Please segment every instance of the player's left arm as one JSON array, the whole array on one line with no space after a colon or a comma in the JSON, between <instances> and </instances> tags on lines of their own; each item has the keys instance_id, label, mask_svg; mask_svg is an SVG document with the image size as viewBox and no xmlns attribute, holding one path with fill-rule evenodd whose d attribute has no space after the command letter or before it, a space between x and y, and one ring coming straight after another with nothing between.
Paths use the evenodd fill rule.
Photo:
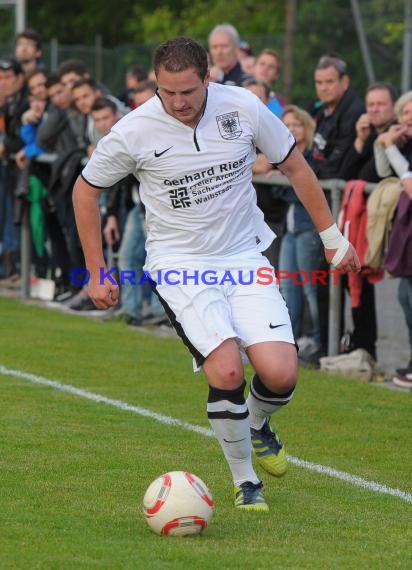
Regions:
<instances>
[{"instance_id":1,"label":"player's left arm","mask_svg":"<svg viewBox=\"0 0 412 570\"><path fill-rule=\"evenodd\" d=\"M323 191L313 171L299 150L295 147L285 161L277 166L285 176L287 176L300 200L309 214L322 240L325 250L325 256L328 262L333 264L338 270L359 272L361 268L360 262L354 248L337 228Z\"/></svg>"}]
</instances>

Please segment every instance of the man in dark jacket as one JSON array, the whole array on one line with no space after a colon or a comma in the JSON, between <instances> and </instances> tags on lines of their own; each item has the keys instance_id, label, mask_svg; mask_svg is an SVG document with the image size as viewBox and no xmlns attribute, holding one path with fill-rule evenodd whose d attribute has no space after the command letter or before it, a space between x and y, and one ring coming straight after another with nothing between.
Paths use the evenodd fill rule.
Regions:
<instances>
[{"instance_id":1,"label":"man in dark jacket","mask_svg":"<svg viewBox=\"0 0 412 570\"><path fill-rule=\"evenodd\" d=\"M353 144L355 137L355 124L359 117L364 111L364 106L360 98L350 86L350 81L345 62L337 57L331 56L322 56L316 67L314 76L317 96L321 103L314 116L316 124L313 149L313 157L315 161L315 172L320 179L335 178L341 178L341 168L346 154Z\"/></svg>"},{"instance_id":2,"label":"man in dark jacket","mask_svg":"<svg viewBox=\"0 0 412 570\"><path fill-rule=\"evenodd\" d=\"M360 116L355 125L355 140L347 152L341 168L341 177L346 180L356 179L374 183L381 180L376 170L373 147L376 137L380 134L387 131L391 125L397 121L394 107L397 97L396 91L391 85L383 83L374 83L367 88L365 98L366 112ZM376 359L377 325L374 284L369 282L365 276L362 281L362 287L359 306L352 309L353 331L351 335L347 336L348 349L364 348Z\"/></svg>"},{"instance_id":3,"label":"man in dark jacket","mask_svg":"<svg viewBox=\"0 0 412 570\"><path fill-rule=\"evenodd\" d=\"M396 116L394 108L397 97L396 91L392 85L384 83L373 83L367 88L365 98L366 108L366 112L361 115L355 125L355 132L356 138L346 154L341 169L342 178L346 180L359 179L371 182L380 182L380 178L376 170L373 148L374 142L378 135L387 131L390 126L396 122Z\"/></svg>"},{"instance_id":4,"label":"man in dark jacket","mask_svg":"<svg viewBox=\"0 0 412 570\"><path fill-rule=\"evenodd\" d=\"M224 84L241 86L243 82L252 78L242 68L239 58L239 48L240 44L238 32L231 24L219 24L213 29L209 36L209 50L213 65L217 70L216 78L218 82Z\"/></svg>"},{"instance_id":5,"label":"man in dark jacket","mask_svg":"<svg viewBox=\"0 0 412 570\"><path fill-rule=\"evenodd\" d=\"M319 179L342 178L342 166L346 156L353 144L356 136L355 125L359 117L364 111L364 106L361 99L351 87L346 63L334 55L324 55L319 59L314 74L315 87L319 105L318 104L312 114L316 124L312 152L313 162L312 166ZM328 287L319 287L319 302L322 307L320 313L321 317L322 343L326 351L328 335L328 328L329 284Z\"/></svg>"}]
</instances>

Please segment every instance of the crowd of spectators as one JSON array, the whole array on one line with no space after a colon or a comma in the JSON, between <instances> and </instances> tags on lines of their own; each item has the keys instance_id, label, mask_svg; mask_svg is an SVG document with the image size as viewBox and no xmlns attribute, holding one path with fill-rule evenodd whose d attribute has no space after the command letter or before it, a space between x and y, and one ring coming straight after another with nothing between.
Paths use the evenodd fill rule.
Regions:
<instances>
[{"instance_id":1,"label":"crowd of spectators","mask_svg":"<svg viewBox=\"0 0 412 570\"><path fill-rule=\"evenodd\" d=\"M43 65L41 39L36 32L27 29L16 37L14 55L0 56L0 287L20 287L20 229L25 209L29 212L32 241L32 270L36 277L51 279L55 286L54 299L77 311L94 309L87 295L87 285L70 281L71 269L85 265L75 225L71 194L74 181L99 141L121 117L138 107L157 92L153 72L137 63L127 69L124 88L116 97L92 76L83 61L72 59L61 62L56 72L52 73ZM411 223L412 147L412 91L399 96L392 85L378 83L368 86L363 100L350 85L350 75L344 60L335 54L322 55L313 72L315 97L304 109L293 104L287 104L277 90L281 67L279 55L270 46L255 54L249 42L241 41L235 26L220 23L209 33L210 80L251 90L289 127L299 148L320 179L335 178L375 183L395 177L399 189L398 198L406 201L409 228ZM257 202L278 238L266 253L274 268L291 272L325 269L319 237L292 188L256 183ZM103 193L101 198L102 234L108 256L116 262L121 271L133 271L137 283L142 275L145 256L144 210L140 202L138 182L131 176ZM289 308L302 364L318 365L320 357L326 354L328 285L306 283L302 286L289 279L280 285ZM376 360L377 323L374 285L377 273L370 271L366 255L352 310L353 331L346 333L344 350L364 349ZM121 305L108 317L123 320L133 326L167 324L167 318L157 300L153 298L148 285L134 286L126 279L121 285ZM398 369L394 381L403 386L412 386L412 276L409 263L397 263L396 277L400 277L399 298L406 320L411 348L411 360L407 366ZM257 156L253 173L272 177L279 173L256 148ZM362 190L357 215L367 217L367 195ZM412 258L410 230L403 255L405 260ZM355 204L355 190L349 187L351 206ZM387 223L397 225L399 216L394 214ZM350 294L353 283L348 279L343 281ZM344 223L354 223L346 209ZM384 270L384 255L380 266L372 269Z\"/></svg>"}]
</instances>

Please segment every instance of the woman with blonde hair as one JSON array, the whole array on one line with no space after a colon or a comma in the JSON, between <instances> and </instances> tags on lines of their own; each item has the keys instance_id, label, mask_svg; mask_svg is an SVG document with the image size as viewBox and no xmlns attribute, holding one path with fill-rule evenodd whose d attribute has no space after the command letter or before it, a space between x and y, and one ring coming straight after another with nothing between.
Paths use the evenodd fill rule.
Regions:
<instances>
[{"instance_id":1,"label":"woman with blonde hair","mask_svg":"<svg viewBox=\"0 0 412 570\"><path fill-rule=\"evenodd\" d=\"M379 135L374 144L374 150L376 169L381 178L392 176L396 176L401 177L405 172L409 171L412 163L412 91L408 91L399 97L395 104L395 110L398 120L398 124L393 125L385 132Z\"/></svg>"},{"instance_id":2,"label":"woman with blonde hair","mask_svg":"<svg viewBox=\"0 0 412 570\"><path fill-rule=\"evenodd\" d=\"M320 238L309 216L292 188L288 186L283 197L289 204L286 215L286 231L283 236L280 248L279 269L289 272L290 277L281 280L280 287L290 312L293 330L296 339L300 338L303 312L303 300L307 302L311 324L310 339L300 351L299 357L302 364L318 364L319 357L323 355L320 324L317 284L312 278L312 272L320 268L322 260L322 247ZM303 109L295 105L286 105L281 117L283 121L295 137L296 144L310 165L312 161L311 149L315 128L315 124L311 116Z\"/></svg>"}]
</instances>

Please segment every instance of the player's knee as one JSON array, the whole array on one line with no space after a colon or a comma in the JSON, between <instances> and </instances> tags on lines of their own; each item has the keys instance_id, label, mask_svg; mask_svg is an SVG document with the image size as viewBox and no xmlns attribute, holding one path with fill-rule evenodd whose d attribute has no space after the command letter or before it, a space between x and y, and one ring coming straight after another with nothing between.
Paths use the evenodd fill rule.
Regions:
<instances>
[{"instance_id":1,"label":"player's knee","mask_svg":"<svg viewBox=\"0 0 412 570\"><path fill-rule=\"evenodd\" d=\"M228 363L221 363L219 367L204 367L204 370L208 379L209 384L223 390L235 390L244 382L244 374L243 367Z\"/></svg>"},{"instance_id":2,"label":"player's knee","mask_svg":"<svg viewBox=\"0 0 412 570\"><path fill-rule=\"evenodd\" d=\"M267 388L271 391L278 394L282 394L290 392L296 384L297 380L297 369L294 367L281 365L276 367L276 369L272 370L266 375L261 376L262 380Z\"/></svg>"},{"instance_id":3,"label":"player's knee","mask_svg":"<svg viewBox=\"0 0 412 570\"><path fill-rule=\"evenodd\" d=\"M244 374L243 369L238 367L228 365L230 366L223 366L219 371L218 377L219 387L226 390L232 390L238 388L242 383L244 379Z\"/></svg>"},{"instance_id":4,"label":"player's knee","mask_svg":"<svg viewBox=\"0 0 412 570\"><path fill-rule=\"evenodd\" d=\"M232 338L220 346L207 357L203 365L203 369L208 379L210 385L226 390L233 390L238 388L242 383L244 379L244 373L243 366L238 349Z\"/></svg>"}]
</instances>

